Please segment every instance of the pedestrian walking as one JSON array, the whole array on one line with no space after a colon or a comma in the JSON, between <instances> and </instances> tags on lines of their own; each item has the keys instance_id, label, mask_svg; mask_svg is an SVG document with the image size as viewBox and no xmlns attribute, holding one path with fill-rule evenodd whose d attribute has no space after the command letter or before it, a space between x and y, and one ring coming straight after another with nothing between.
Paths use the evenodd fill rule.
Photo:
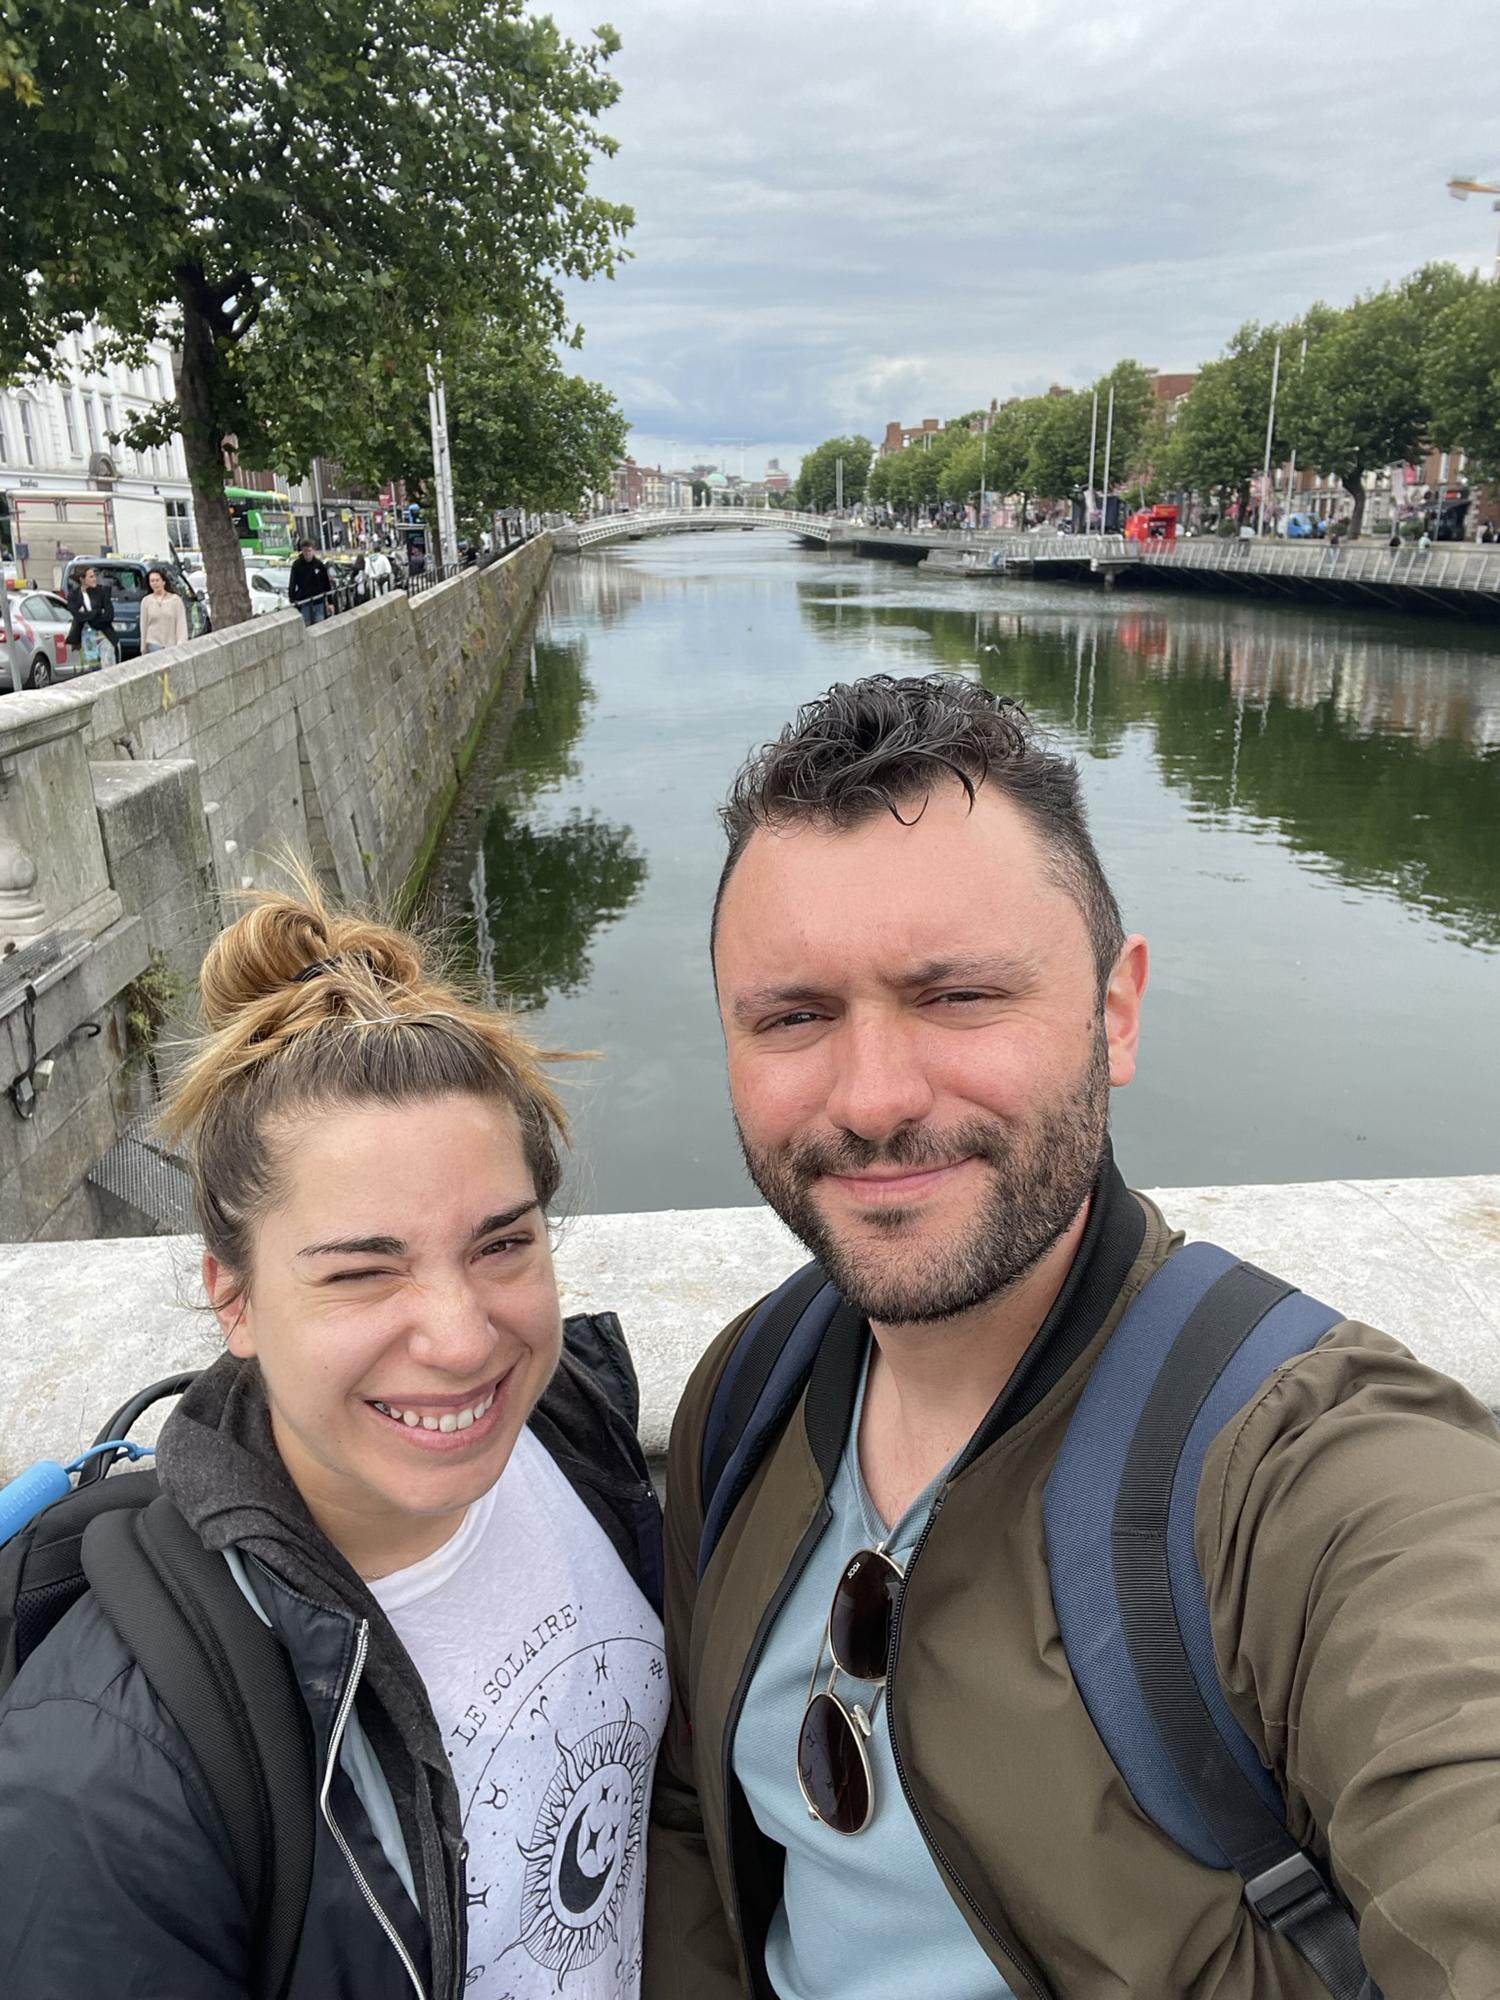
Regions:
<instances>
[{"instance_id":1,"label":"pedestrian walking","mask_svg":"<svg viewBox=\"0 0 1500 2000\"><path fill-rule=\"evenodd\" d=\"M180 596L170 588L165 572L160 567L151 567L147 573L148 591L140 606L140 641L142 654L147 654L186 643L188 636L186 610Z\"/></svg>"},{"instance_id":2,"label":"pedestrian walking","mask_svg":"<svg viewBox=\"0 0 1500 2000\"><path fill-rule=\"evenodd\" d=\"M114 665L118 658L118 645L115 632L112 595L108 587L100 584L97 571L93 566L87 566L68 590L67 601L72 617L67 644L81 650L86 671Z\"/></svg>"},{"instance_id":3,"label":"pedestrian walking","mask_svg":"<svg viewBox=\"0 0 1500 2000\"><path fill-rule=\"evenodd\" d=\"M288 601L298 608L305 625L311 626L323 621L328 614L332 585L329 570L309 538L300 543L298 558L292 564L288 584Z\"/></svg>"}]
</instances>

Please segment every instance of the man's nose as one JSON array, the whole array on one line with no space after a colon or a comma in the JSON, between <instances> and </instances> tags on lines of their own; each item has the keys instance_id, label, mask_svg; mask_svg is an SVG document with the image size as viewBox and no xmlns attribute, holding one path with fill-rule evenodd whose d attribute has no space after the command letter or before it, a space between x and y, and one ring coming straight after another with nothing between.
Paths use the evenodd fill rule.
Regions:
<instances>
[{"instance_id":1,"label":"man's nose","mask_svg":"<svg viewBox=\"0 0 1500 2000\"><path fill-rule=\"evenodd\" d=\"M472 1380L494 1357L498 1344L485 1299L473 1281L465 1273L425 1288L420 1298L415 1325L409 1344L413 1359L446 1374Z\"/></svg>"},{"instance_id":2,"label":"man's nose","mask_svg":"<svg viewBox=\"0 0 1500 2000\"><path fill-rule=\"evenodd\" d=\"M834 1077L826 1108L831 1123L872 1143L883 1144L901 1127L925 1119L934 1107L935 1099L922 1055L920 1035L914 1023L883 1014L864 1018L850 1016L838 1028L833 1044Z\"/></svg>"}]
</instances>

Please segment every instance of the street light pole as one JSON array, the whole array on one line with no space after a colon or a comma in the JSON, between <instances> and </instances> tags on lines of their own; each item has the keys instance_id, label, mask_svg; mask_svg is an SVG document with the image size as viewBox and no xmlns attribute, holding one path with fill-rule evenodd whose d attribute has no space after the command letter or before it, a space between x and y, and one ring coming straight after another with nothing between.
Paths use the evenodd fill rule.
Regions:
<instances>
[{"instance_id":1,"label":"street light pole","mask_svg":"<svg viewBox=\"0 0 1500 2000\"><path fill-rule=\"evenodd\" d=\"M981 446L981 474L979 492L979 505L977 526L981 529L985 526L985 477L987 461L987 431L982 433Z\"/></svg>"},{"instance_id":2,"label":"street light pole","mask_svg":"<svg viewBox=\"0 0 1500 2000\"><path fill-rule=\"evenodd\" d=\"M835 504L836 513L841 514L843 509L843 472L844 462L842 456L837 456L835 464L835 481L836 485Z\"/></svg>"},{"instance_id":3,"label":"street light pole","mask_svg":"<svg viewBox=\"0 0 1500 2000\"><path fill-rule=\"evenodd\" d=\"M1100 534L1107 531L1107 516L1112 448L1112 436L1115 389L1111 381L1109 393L1100 516Z\"/></svg>"},{"instance_id":4,"label":"street light pole","mask_svg":"<svg viewBox=\"0 0 1500 2000\"><path fill-rule=\"evenodd\" d=\"M1270 475L1281 353L1281 341L1277 339L1273 355L1273 371L1270 395L1261 486L1257 522L1257 536L1263 536Z\"/></svg>"},{"instance_id":5,"label":"street light pole","mask_svg":"<svg viewBox=\"0 0 1500 2000\"><path fill-rule=\"evenodd\" d=\"M447 425L445 392L439 354L436 365L428 365L430 423L438 536L437 569L443 568L448 561L457 562L458 552Z\"/></svg>"},{"instance_id":6,"label":"street light pole","mask_svg":"<svg viewBox=\"0 0 1500 2000\"><path fill-rule=\"evenodd\" d=\"M1097 435L1098 401L1097 386L1093 392L1089 457L1088 481L1086 499L1085 533L1089 533L1094 503L1094 478Z\"/></svg>"}]
</instances>

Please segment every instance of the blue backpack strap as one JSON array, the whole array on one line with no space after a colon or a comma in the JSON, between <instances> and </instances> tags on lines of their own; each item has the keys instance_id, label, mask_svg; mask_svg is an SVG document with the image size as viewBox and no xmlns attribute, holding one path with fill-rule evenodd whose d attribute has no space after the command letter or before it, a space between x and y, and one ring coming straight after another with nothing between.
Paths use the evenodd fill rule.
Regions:
<instances>
[{"instance_id":1,"label":"blue backpack strap","mask_svg":"<svg viewBox=\"0 0 1500 2000\"><path fill-rule=\"evenodd\" d=\"M698 1572L700 1579L734 1508L773 1438L778 1434L804 1384L840 1296L818 1264L804 1266L758 1306L745 1325L716 1388L703 1434L700 1476L704 1526L700 1541Z\"/></svg>"},{"instance_id":2,"label":"blue backpack strap","mask_svg":"<svg viewBox=\"0 0 1500 2000\"><path fill-rule=\"evenodd\" d=\"M1246 1898L1260 1922L1285 1935L1338 2000L1377 2000L1361 1962L1354 1920L1286 1829L1284 1800L1254 1745L1233 1717L1219 1681L1204 1583L1197 1561L1193 1525L1203 1465L1214 1438L1281 1364L1311 1349L1342 1315L1212 1245L1193 1243L1167 1261L1124 1315L1094 1369L1047 1483L1044 1514L1053 1596L1070 1668L1095 1727L1141 1810L1197 1860L1242 1874Z\"/></svg>"}]
</instances>

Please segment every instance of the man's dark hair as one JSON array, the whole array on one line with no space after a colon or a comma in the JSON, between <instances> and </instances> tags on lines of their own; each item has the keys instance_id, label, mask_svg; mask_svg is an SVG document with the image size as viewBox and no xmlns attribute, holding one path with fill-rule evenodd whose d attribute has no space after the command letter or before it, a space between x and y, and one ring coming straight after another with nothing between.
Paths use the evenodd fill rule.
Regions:
<instances>
[{"instance_id":1,"label":"man's dark hair","mask_svg":"<svg viewBox=\"0 0 1500 2000\"><path fill-rule=\"evenodd\" d=\"M777 739L751 755L737 775L720 816L730 842L714 903L711 946L726 885L749 840L757 829L812 825L835 831L853 828L884 811L907 823L919 816L934 785L949 777L961 784L972 805L981 784L1003 795L1023 813L1048 850L1058 883L1078 905L1091 937L1101 998L1125 937L1120 912L1088 830L1076 763L1046 748L1022 706L964 678L942 675L902 678L877 675L833 687L803 708Z\"/></svg>"}]
</instances>

